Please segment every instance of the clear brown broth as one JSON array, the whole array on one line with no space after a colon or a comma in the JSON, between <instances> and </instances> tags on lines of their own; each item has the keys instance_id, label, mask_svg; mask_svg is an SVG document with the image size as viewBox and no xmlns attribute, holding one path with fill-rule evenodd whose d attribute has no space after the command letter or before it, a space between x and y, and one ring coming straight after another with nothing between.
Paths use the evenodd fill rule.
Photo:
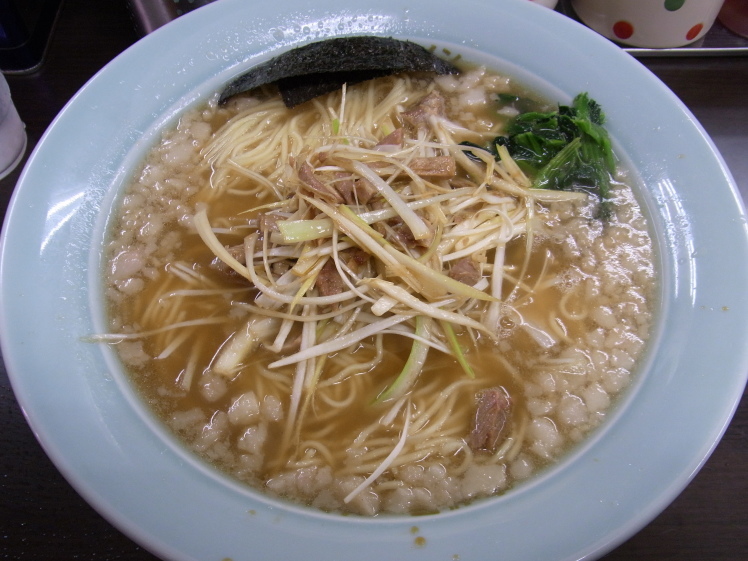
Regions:
<instances>
[{"instance_id":1,"label":"clear brown broth","mask_svg":"<svg viewBox=\"0 0 748 561\"><path fill-rule=\"evenodd\" d=\"M459 334L480 384L463 390L452 413L454 425L467 436L473 420L473 398L479 389L499 386L505 388L513 402L511 423L515 425L534 417L527 408L538 391L539 352L537 342L511 322L511 318L504 318L502 326L505 330L499 347L481 341L473 349L466 333ZM227 411L236 396L253 389L258 395L275 394L286 410L289 398L276 384L269 382L258 373L262 367L278 357L261 347L252 354L236 375L228 382L229 390L217 400L206 400L196 383L186 392L179 390L180 377L185 373L185 352L177 352L164 359L153 359L142 365L129 367L133 381L141 394L167 423L175 412L200 409L209 420L217 411ZM299 435L300 442L325 438L330 448L343 449L382 416L382 409L372 405L373 400L401 369L407 357L410 343L388 335L384 340L385 360L374 370L324 390L330 400L343 400L349 395L351 383L357 387L358 399L356 406L340 409L321 399L315 399ZM209 296L184 300L179 321L201 318L207 315L231 317L237 301L251 302L257 293L239 276L212 267L214 256L197 235L172 222L160 233L175 232L180 238L177 257L218 287L236 291L232 297ZM146 277L142 289L126 298L111 298L112 327L145 330L157 328L161 319L145 322L145 318L168 292L180 288L178 281L164 286L164 269L170 265L162 259L155 274ZM570 260L559 238L541 235L533 244L529 265L522 281L529 286L549 276L561 277L579 269L585 255ZM216 351L245 320L235 315L223 324L203 327L189 339L201 348L195 367L196 375L209 370ZM233 475L260 486L284 472L286 460L277 446L282 440L282 423L270 424L263 465L250 474ZM431 386L436 394L465 376L453 358L432 351L418 384ZM570 289L566 286L554 285L526 297L523 309L525 317L542 323ZM225 216L232 223L238 215L245 219L251 216L248 211L264 201L230 195L212 204L211 213L214 218ZM583 340L599 326L588 315L578 321L568 320L563 324L568 341ZM523 237L507 246L507 266L516 271L522 269L527 247ZM143 341L143 351L152 358L163 352L167 336L156 336ZM568 304L574 311L583 310L591 304L579 284L574 286ZM211 462L233 473L236 454L232 452L223 457L210 457ZM339 367L331 356L331 366L324 371L321 382L335 375ZM345 454L335 455L332 470L345 470ZM243 427L230 427L226 442L235 442L239 437ZM373 353L371 344L362 344L356 353L368 359ZM211 128L215 130L227 119L224 113L210 119ZM564 429L569 448L580 438L573 431ZM189 446L195 437L195 430L178 432ZM457 456L439 460L448 468L462 462ZM208 182L208 170L192 180L197 184ZM241 242L242 236L221 239L227 245ZM643 284L642 292L651 293L651 274ZM503 288L505 298L514 289L513 283L505 282ZM191 208L200 203L200 194L186 201ZM292 377L293 367L279 369L281 375ZM535 458L536 466L541 467L553 459ZM629 205L636 205L633 197L626 193L622 198ZM114 239L125 227L121 223L113 231ZM632 214L642 220L636 207ZM626 224L613 224L625 230Z\"/></svg>"}]
</instances>

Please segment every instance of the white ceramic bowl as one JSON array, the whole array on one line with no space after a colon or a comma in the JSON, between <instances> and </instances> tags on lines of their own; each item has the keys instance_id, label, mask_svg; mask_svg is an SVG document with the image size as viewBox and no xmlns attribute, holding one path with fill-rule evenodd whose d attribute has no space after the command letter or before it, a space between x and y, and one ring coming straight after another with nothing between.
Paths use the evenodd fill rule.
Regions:
<instances>
[{"instance_id":1,"label":"white ceramic bowl","mask_svg":"<svg viewBox=\"0 0 748 561\"><path fill-rule=\"evenodd\" d=\"M718 442L738 402L748 374L748 301L743 297L748 279L748 238L745 213L730 175L710 139L677 97L629 55L580 24L529 2L464 0L458 7L446 0L406 5L397 0L321 0L309 7L304 0L288 0L281 11L271 3L222 0L180 18L137 43L103 69L67 105L38 144L22 174L4 225L0 266L0 327L2 350L16 395L46 453L82 496L120 529L155 554L171 560L396 560L457 559L467 561L496 559L557 561L595 558L622 542L656 516L685 487ZM291 46L341 33L390 35L448 47L454 52L511 73L565 103L585 90L605 108L617 149L642 177L641 200L655 230L661 279L659 317L649 353L632 386L601 429L552 469L505 495L434 516L365 518L327 514L273 500L230 480L184 451L139 401L109 351L82 339L105 325L100 271L105 219L129 177L162 128L172 124L186 107L199 103L235 75Z\"/></svg>"},{"instance_id":2,"label":"white ceramic bowl","mask_svg":"<svg viewBox=\"0 0 748 561\"><path fill-rule=\"evenodd\" d=\"M673 48L683 46L699 40L710 30L725 0L571 0L572 7L583 22L607 38L626 45L649 48Z\"/></svg>"}]
</instances>

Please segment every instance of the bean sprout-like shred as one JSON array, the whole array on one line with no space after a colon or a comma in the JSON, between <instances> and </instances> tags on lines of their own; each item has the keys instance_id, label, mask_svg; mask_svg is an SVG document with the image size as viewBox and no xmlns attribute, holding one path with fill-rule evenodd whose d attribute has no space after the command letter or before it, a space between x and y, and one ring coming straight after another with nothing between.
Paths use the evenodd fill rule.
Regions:
<instances>
[{"instance_id":1,"label":"bean sprout-like shred","mask_svg":"<svg viewBox=\"0 0 748 561\"><path fill-rule=\"evenodd\" d=\"M400 437L398 441L389 454L375 470L359 485L344 498L344 503L348 503L368 487L383 473L387 470L403 449L407 440L411 417L409 407L406 408L404 424Z\"/></svg>"}]
</instances>

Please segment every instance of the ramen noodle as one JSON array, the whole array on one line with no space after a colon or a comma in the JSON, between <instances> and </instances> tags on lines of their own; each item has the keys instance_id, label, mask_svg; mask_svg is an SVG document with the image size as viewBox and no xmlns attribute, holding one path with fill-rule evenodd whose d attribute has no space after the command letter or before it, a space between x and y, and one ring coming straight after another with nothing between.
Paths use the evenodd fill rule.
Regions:
<instances>
[{"instance_id":1,"label":"ramen noodle","mask_svg":"<svg viewBox=\"0 0 748 561\"><path fill-rule=\"evenodd\" d=\"M647 223L622 170L610 184L610 217L598 219L599 199L583 192L537 189L504 150L499 158L459 143L480 145L499 134L518 110L511 94L529 97L508 77L476 68L448 76L397 75L349 86L289 110L268 88L188 111L151 151L121 200L110 225L106 257L106 296L109 306L109 340L143 399L187 448L226 474L264 492L327 511L373 515L381 513L432 513L503 493L557 461L606 419L619 394L629 385L651 330L655 284L653 249Z\"/></svg>"}]
</instances>

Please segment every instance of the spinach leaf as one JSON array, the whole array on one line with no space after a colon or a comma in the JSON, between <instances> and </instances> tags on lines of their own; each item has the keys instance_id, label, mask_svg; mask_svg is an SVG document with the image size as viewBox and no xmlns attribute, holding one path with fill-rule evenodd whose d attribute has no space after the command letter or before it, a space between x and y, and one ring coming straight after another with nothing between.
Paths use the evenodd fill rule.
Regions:
<instances>
[{"instance_id":1,"label":"spinach leaf","mask_svg":"<svg viewBox=\"0 0 748 561\"><path fill-rule=\"evenodd\" d=\"M603 219L609 218L612 209L608 200L611 180L616 164L609 136L604 127L605 116L600 105L586 93L579 93L570 106L560 105L557 111L547 112L528 112L519 114L508 123L506 135L495 138L492 146L485 147L498 158L496 146L505 146L514 160L533 181L533 188L567 190L583 190L597 195L601 201L598 216Z\"/></svg>"}]
</instances>

